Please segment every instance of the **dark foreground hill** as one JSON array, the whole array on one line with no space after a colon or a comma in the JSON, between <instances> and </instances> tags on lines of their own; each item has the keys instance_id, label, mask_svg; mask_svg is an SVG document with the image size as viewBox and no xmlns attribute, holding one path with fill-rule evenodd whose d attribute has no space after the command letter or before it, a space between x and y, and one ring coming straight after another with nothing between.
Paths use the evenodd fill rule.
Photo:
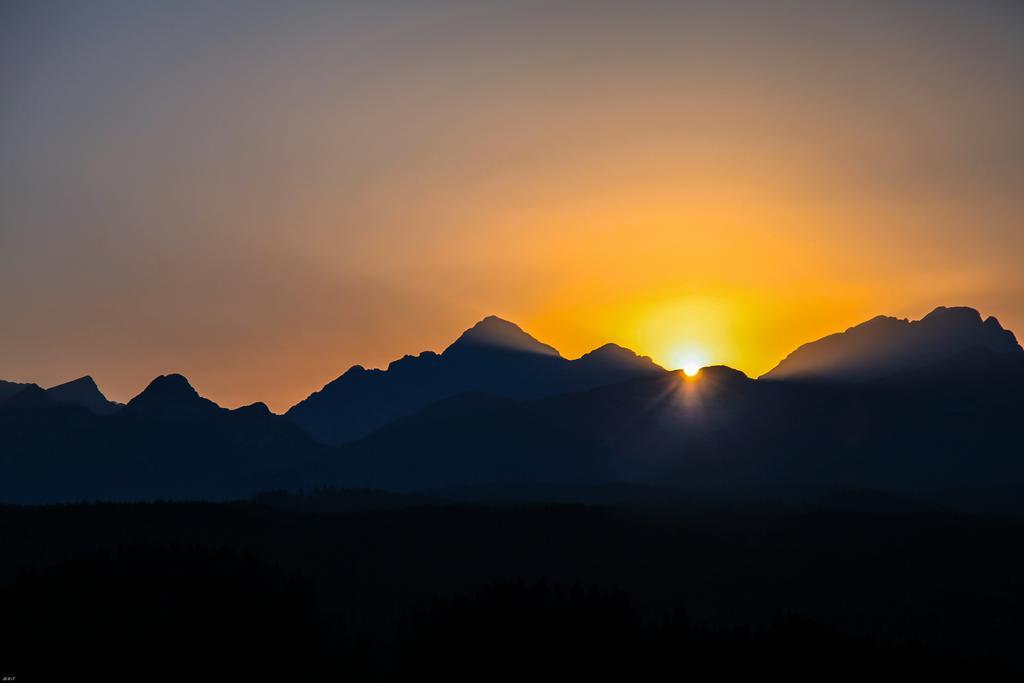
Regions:
<instances>
[{"instance_id":1,"label":"dark foreground hill","mask_svg":"<svg viewBox=\"0 0 1024 683\"><path fill-rule=\"evenodd\" d=\"M105 680L138 676L133 664L173 680L191 676L288 680L439 680L521 680L525 678L763 681L1012 680L1023 672L1016 647L1024 633L1024 560L1021 522L973 517L910 505L877 509L877 496L848 495L842 505L697 507L652 509L573 506L418 506L346 512L308 512L250 504L110 504L0 509L0 594L3 667L14 662L19 680L51 680L55 672L84 679L100 669ZM865 496L875 511L854 509Z\"/></svg>"}]
</instances>

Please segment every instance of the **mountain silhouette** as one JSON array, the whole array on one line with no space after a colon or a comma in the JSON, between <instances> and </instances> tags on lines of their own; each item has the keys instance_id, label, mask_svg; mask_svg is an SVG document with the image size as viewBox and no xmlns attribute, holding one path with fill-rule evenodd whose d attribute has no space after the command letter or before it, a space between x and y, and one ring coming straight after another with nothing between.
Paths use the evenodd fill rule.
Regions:
<instances>
[{"instance_id":1,"label":"mountain silhouette","mask_svg":"<svg viewBox=\"0 0 1024 683\"><path fill-rule=\"evenodd\" d=\"M212 416L225 410L212 401L200 396L184 376L177 374L159 375L141 393L132 399L125 407L126 413L133 415L142 415L164 419L192 419Z\"/></svg>"},{"instance_id":2,"label":"mountain silhouette","mask_svg":"<svg viewBox=\"0 0 1024 683\"><path fill-rule=\"evenodd\" d=\"M54 401L46 391L36 384L24 384L21 388L4 400L4 405L15 407L43 407L53 405Z\"/></svg>"},{"instance_id":3,"label":"mountain silhouette","mask_svg":"<svg viewBox=\"0 0 1024 683\"><path fill-rule=\"evenodd\" d=\"M386 370L370 370L355 366L289 410L285 416L324 443L341 443L362 437L400 417L413 414L440 400L469 392L519 399L535 398L662 374L667 372L648 358L613 344L606 345L574 361L564 358L552 347L537 340L512 323L489 315L465 332L441 354L427 352L393 361Z\"/></svg>"},{"instance_id":4,"label":"mountain silhouette","mask_svg":"<svg viewBox=\"0 0 1024 683\"><path fill-rule=\"evenodd\" d=\"M654 375L660 374L661 369L649 356L640 356L631 350L613 343L609 343L585 354L572 363L580 374L592 373L596 376L604 375L600 381L604 383L612 383L630 378L633 373L637 376Z\"/></svg>"},{"instance_id":5,"label":"mountain silhouette","mask_svg":"<svg viewBox=\"0 0 1024 683\"><path fill-rule=\"evenodd\" d=\"M24 383L10 382L11 381L0 380L0 401L7 399L21 391L28 385Z\"/></svg>"},{"instance_id":6,"label":"mountain silhouette","mask_svg":"<svg viewBox=\"0 0 1024 683\"><path fill-rule=\"evenodd\" d=\"M978 311L967 307L939 307L918 321L880 316L846 330L803 345L761 378L773 380L824 380L857 381L876 379L907 372L941 361L973 347L980 347L997 353L1020 354L1022 350L1012 332L1004 329L993 316L983 320Z\"/></svg>"},{"instance_id":7,"label":"mountain silhouette","mask_svg":"<svg viewBox=\"0 0 1024 683\"><path fill-rule=\"evenodd\" d=\"M499 350L514 353L532 354L556 357L561 356L556 349L537 340L522 330L518 325L492 315L486 317L465 332L445 350L445 354L450 356L482 350L486 352Z\"/></svg>"},{"instance_id":8,"label":"mountain silhouette","mask_svg":"<svg viewBox=\"0 0 1024 683\"><path fill-rule=\"evenodd\" d=\"M88 404L102 394L88 378L46 390L35 384L0 385L0 469L0 602L8 607L1 627L18 670L54 677L66 660L79 676L83 661L108 673L110 643L127 644L128 657L114 657L114 678L137 676L153 657L176 656L184 628L220 676L380 679L436 675L475 680L495 662L525 654L513 677L549 670L566 677L658 678L677 671L711 679L832 680L943 678L1020 679L1021 552L1013 541L1024 527L1024 446L1019 423L1024 397L1024 352L970 332L978 326L963 309L940 309L927 325L929 343L880 375L857 381L759 381L727 366L704 367L693 377L661 369L650 360L611 343L571 362L506 321L487 318L442 352L403 357L384 370L351 369L335 382L324 416L350 420L362 437L327 446L261 402L230 411L201 396L183 375L160 375L121 410L99 415ZM765 627L765 617L781 610L807 615L835 631L788 620ZM46 660L55 643L72 658ZM485 588L512 575L524 581ZM613 594L582 586L616 586Z\"/></svg>"},{"instance_id":9,"label":"mountain silhouette","mask_svg":"<svg viewBox=\"0 0 1024 683\"><path fill-rule=\"evenodd\" d=\"M33 384L0 404L0 431L4 458L0 458L0 501L25 503L74 501L83 499L148 500L161 498L220 499L249 495L288 483L280 474L313 459L329 461L329 452L287 419L273 414L262 402L230 411L199 395L181 374L157 377L121 411L99 416L84 406L54 401L48 392Z\"/></svg>"},{"instance_id":10,"label":"mountain silhouette","mask_svg":"<svg viewBox=\"0 0 1024 683\"><path fill-rule=\"evenodd\" d=\"M122 405L108 400L99 389L92 377L88 375L53 387L46 390L47 394L52 398L55 403L80 405L85 407L97 414L111 414L121 409Z\"/></svg>"},{"instance_id":11,"label":"mountain silhouette","mask_svg":"<svg viewBox=\"0 0 1024 683\"><path fill-rule=\"evenodd\" d=\"M1008 363L1004 354L971 352L974 373L968 376L949 375L957 367L943 362L900 376L854 384L756 381L726 366L705 368L693 379L673 373L526 401L468 393L437 403L412 416L399 419L363 439L340 446L340 454L310 474L296 477L307 487L315 485L354 486L410 491L453 486L479 486L495 483L589 485L604 482L624 482L681 488L717 496L743 491L776 491L865 489L941 500L945 493L965 486L979 491L1024 484L1024 459L1020 458L1017 414L1024 397L1024 364Z\"/></svg>"},{"instance_id":12,"label":"mountain silhouette","mask_svg":"<svg viewBox=\"0 0 1024 683\"><path fill-rule=\"evenodd\" d=\"M894 327L929 330L927 349L960 349L924 365L919 354L883 376L854 382L758 381L726 366L704 367L694 378L666 370L620 346L607 345L571 362L504 320L487 319L440 354L428 352L394 361L386 371L354 367L301 405L306 418L321 418L328 434L348 436L344 443L332 446L316 442L297 415L277 416L261 402L230 411L201 396L182 375L158 376L122 410L99 416L83 406L59 402L37 385L24 385L0 404L0 502L51 502L84 499L213 498L254 495L262 490L352 486L403 491L482 485L573 486L619 483L710 492L852 488L928 498L963 488L956 500L975 505L995 489L1024 487L1024 459L1020 459L1019 410L1024 401L1024 355L1010 334L993 322L980 323L1009 344L976 345L977 336L962 332L978 327L966 309L940 309L925 323L896 322ZM872 321L869 326L894 326L892 322Z\"/></svg>"},{"instance_id":13,"label":"mountain silhouette","mask_svg":"<svg viewBox=\"0 0 1024 683\"><path fill-rule=\"evenodd\" d=\"M17 383L0 380L0 403L11 400L23 404L30 403L45 404L43 397L39 395L39 391L44 391L51 403L67 405L80 405L97 414L111 414L121 409L123 405L108 400L99 389L92 377L88 375L44 390L35 384ZM15 400L15 396L27 391L25 395Z\"/></svg>"}]
</instances>

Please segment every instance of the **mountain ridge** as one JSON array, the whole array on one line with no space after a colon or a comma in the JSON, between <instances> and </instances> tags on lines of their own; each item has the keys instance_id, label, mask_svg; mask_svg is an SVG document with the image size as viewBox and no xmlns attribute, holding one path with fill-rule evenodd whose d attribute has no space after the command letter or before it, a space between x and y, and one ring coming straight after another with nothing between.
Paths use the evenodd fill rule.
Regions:
<instances>
[{"instance_id":1,"label":"mountain ridge","mask_svg":"<svg viewBox=\"0 0 1024 683\"><path fill-rule=\"evenodd\" d=\"M468 349L486 349L520 353L535 354L560 357L560 353L553 347L543 343L527 333L518 325L494 315L488 315L465 331L451 344L445 349L441 356L448 356L462 352Z\"/></svg>"},{"instance_id":2,"label":"mountain ridge","mask_svg":"<svg viewBox=\"0 0 1024 683\"><path fill-rule=\"evenodd\" d=\"M227 411L214 402L201 396L182 374L173 373L166 375L160 375L150 382L145 389L126 404L124 411L126 415L142 415L164 419L192 419L210 416Z\"/></svg>"},{"instance_id":3,"label":"mountain ridge","mask_svg":"<svg viewBox=\"0 0 1024 683\"><path fill-rule=\"evenodd\" d=\"M10 502L54 502L86 499L225 498L276 488L301 489L353 485L400 490L488 484L565 485L619 483L681 487L716 492L771 488L836 487L868 488L897 494L1024 485L1017 414L1024 397L1024 355L974 345L924 367L858 383L757 381L727 366L708 366L692 377L662 369L622 347L608 344L574 361L557 356L472 346L448 356L429 352L396 360L387 370L349 369L341 392L364 410L347 415L366 435L333 447L318 443L305 429L257 403L230 411L201 396L183 375L160 375L114 416L98 416L78 406L59 405L38 385L21 388L18 401L0 401L0 432L4 437L0 471L0 500ZM976 312L939 312L977 326ZM880 318L869 327L899 329L910 324Z\"/></svg>"},{"instance_id":4,"label":"mountain ridge","mask_svg":"<svg viewBox=\"0 0 1024 683\"><path fill-rule=\"evenodd\" d=\"M362 437L400 417L413 414L439 400L469 392L476 392L511 398L534 398L624 381L635 377L655 375L668 372L649 359L617 345L607 344L575 360L566 359L553 347L537 340L516 324L492 315L484 318L465 331L440 354L428 351L391 361L386 370L369 370L356 365L291 408L284 415L324 443L341 443Z\"/></svg>"},{"instance_id":5,"label":"mountain ridge","mask_svg":"<svg viewBox=\"0 0 1024 683\"><path fill-rule=\"evenodd\" d=\"M42 397L37 395L34 399L29 398L37 389L45 393L46 399L55 404L66 405L76 405L84 407L96 414L103 415L113 414L123 408L122 404L110 401L104 396L91 376L85 376L44 389L35 383L22 383L0 380L0 402L23 402L27 400L42 401ZM21 396L28 389L29 394Z\"/></svg>"},{"instance_id":6,"label":"mountain ridge","mask_svg":"<svg viewBox=\"0 0 1024 683\"><path fill-rule=\"evenodd\" d=\"M768 380L818 380L863 381L907 372L943 360L972 347L979 346L1001 353L1024 353L1012 332L1003 328L994 315L984 319L975 308L939 306L918 321L880 315L847 329L801 345L760 378Z\"/></svg>"},{"instance_id":7,"label":"mountain ridge","mask_svg":"<svg viewBox=\"0 0 1024 683\"><path fill-rule=\"evenodd\" d=\"M85 407L97 414L111 414L121 409L123 405L109 400L103 395L93 378L89 374L85 376L51 387L46 390L53 400L58 403L80 405Z\"/></svg>"}]
</instances>

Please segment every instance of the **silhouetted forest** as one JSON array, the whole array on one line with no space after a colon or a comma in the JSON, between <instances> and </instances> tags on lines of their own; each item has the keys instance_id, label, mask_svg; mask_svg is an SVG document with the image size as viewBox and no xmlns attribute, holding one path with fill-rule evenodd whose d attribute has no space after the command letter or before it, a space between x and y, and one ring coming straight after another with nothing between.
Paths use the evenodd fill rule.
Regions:
<instances>
[{"instance_id":1,"label":"silhouetted forest","mask_svg":"<svg viewBox=\"0 0 1024 683\"><path fill-rule=\"evenodd\" d=\"M1024 521L978 517L911 505L879 504L875 496L850 494L846 500L796 507L760 505L657 507L562 505L421 505L402 497L392 500L363 491L345 503L345 491L295 497L277 493L258 503L190 504L186 503L110 504L0 508L0 599L3 609L4 668L14 664L20 680L50 680L60 669L91 679L205 677L298 680L378 679L513 680L562 677L673 680L908 680L956 675L962 680L1022 674L1015 647L1024 633L1024 552L1020 545Z\"/></svg>"}]
</instances>

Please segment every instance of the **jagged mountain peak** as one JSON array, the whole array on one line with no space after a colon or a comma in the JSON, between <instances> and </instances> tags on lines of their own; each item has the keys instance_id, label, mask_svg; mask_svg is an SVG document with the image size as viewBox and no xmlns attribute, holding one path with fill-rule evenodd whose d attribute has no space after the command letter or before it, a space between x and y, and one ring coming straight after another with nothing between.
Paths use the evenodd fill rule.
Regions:
<instances>
[{"instance_id":1,"label":"jagged mountain peak","mask_svg":"<svg viewBox=\"0 0 1024 683\"><path fill-rule=\"evenodd\" d=\"M725 365L715 365L703 367L699 371L699 375L703 380L730 381L743 382L750 381L750 378L743 372Z\"/></svg>"},{"instance_id":2,"label":"jagged mountain peak","mask_svg":"<svg viewBox=\"0 0 1024 683\"><path fill-rule=\"evenodd\" d=\"M762 377L766 379L816 379L854 381L874 379L909 371L943 360L971 347L983 347L998 353L1018 353L1022 351L1012 332L1004 329L993 316L983 320L978 310L968 307L937 307L918 321L885 316L878 316L846 330L803 345Z\"/></svg>"},{"instance_id":3,"label":"jagged mountain peak","mask_svg":"<svg viewBox=\"0 0 1024 683\"><path fill-rule=\"evenodd\" d=\"M386 370L366 370L354 367L290 409L285 415L324 443L339 443L363 436L397 418L414 414L437 401L468 393L518 399L536 398L608 385L667 372L648 358L616 344L607 344L574 361L563 358L556 349L535 339L516 324L495 316L488 316L467 330L441 354L427 351L415 356L407 355L391 363Z\"/></svg>"},{"instance_id":4,"label":"jagged mountain peak","mask_svg":"<svg viewBox=\"0 0 1024 683\"><path fill-rule=\"evenodd\" d=\"M74 387L76 388L80 387L94 389L98 391L98 387L94 379L91 375L85 375L78 378L49 388L48 391L52 391L57 389Z\"/></svg>"},{"instance_id":5,"label":"jagged mountain peak","mask_svg":"<svg viewBox=\"0 0 1024 683\"><path fill-rule=\"evenodd\" d=\"M33 383L23 385L20 390L6 399L5 404L9 406L26 407L33 407L48 406L53 404L52 399L43 388L38 385Z\"/></svg>"},{"instance_id":6,"label":"jagged mountain peak","mask_svg":"<svg viewBox=\"0 0 1024 683\"><path fill-rule=\"evenodd\" d=\"M492 315L486 317L467 330L443 352L445 356L469 350L477 350L484 349L523 353L530 353L548 356L560 357L559 352L554 348L535 339L516 324L496 316Z\"/></svg>"},{"instance_id":7,"label":"jagged mountain peak","mask_svg":"<svg viewBox=\"0 0 1024 683\"><path fill-rule=\"evenodd\" d=\"M972 324L977 324L982 322L982 317L977 309L964 306L949 307L943 306L938 306L922 318L918 323Z\"/></svg>"},{"instance_id":8,"label":"jagged mountain peak","mask_svg":"<svg viewBox=\"0 0 1024 683\"><path fill-rule=\"evenodd\" d=\"M165 375L160 375L153 380L149 384L140 395L152 395L181 397L188 396L198 396L198 392L192 386L185 376L177 373L172 373Z\"/></svg>"},{"instance_id":9,"label":"jagged mountain peak","mask_svg":"<svg viewBox=\"0 0 1024 683\"><path fill-rule=\"evenodd\" d=\"M272 414L268 406L263 401L258 401L256 402L239 407L233 412L243 412L261 415L268 415Z\"/></svg>"},{"instance_id":10,"label":"jagged mountain peak","mask_svg":"<svg viewBox=\"0 0 1024 683\"><path fill-rule=\"evenodd\" d=\"M387 371L402 371L419 367L433 366L440 360L441 356L433 351L424 351L417 355L406 354L402 358L392 361L388 366Z\"/></svg>"},{"instance_id":11,"label":"jagged mountain peak","mask_svg":"<svg viewBox=\"0 0 1024 683\"><path fill-rule=\"evenodd\" d=\"M173 373L158 376L138 395L127 404L126 409L129 413L140 414L166 418L197 417L214 414L224 410L214 402L199 395L186 378L182 374Z\"/></svg>"},{"instance_id":12,"label":"jagged mountain peak","mask_svg":"<svg viewBox=\"0 0 1024 683\"><path fill-rule=\"evenodd\" d=\"M28 385L24 383L0 380L0 401L5 400L15 395L24 389Z\"/></svg>"},{"instance_id":13,"label":"jagged mountain peak","mask_svg":"<svg viewBox=\"0 0 1024 683\"><path fill-rule=\"evenodd\" d=\"M77 379L54 386L46 390L48 395L57 403L80 405L98 414L107 414L115 412L120 409L121 405L108 400L100 390L94 379L89 374Z\"/></svg>"},{"instance_id":14,"label":"jagged mountain peak","mask_svg":"<svg viewBox=\"0 0 1024 683\"><path fill-rule=\"evenodd\" d=\"M651 367L660 370L664 370L648 356L641 355L630 349L614 343L607 343L581 356L576 362L590 363L595 362L610 362Z\"/></svg>"}]
</instances>

